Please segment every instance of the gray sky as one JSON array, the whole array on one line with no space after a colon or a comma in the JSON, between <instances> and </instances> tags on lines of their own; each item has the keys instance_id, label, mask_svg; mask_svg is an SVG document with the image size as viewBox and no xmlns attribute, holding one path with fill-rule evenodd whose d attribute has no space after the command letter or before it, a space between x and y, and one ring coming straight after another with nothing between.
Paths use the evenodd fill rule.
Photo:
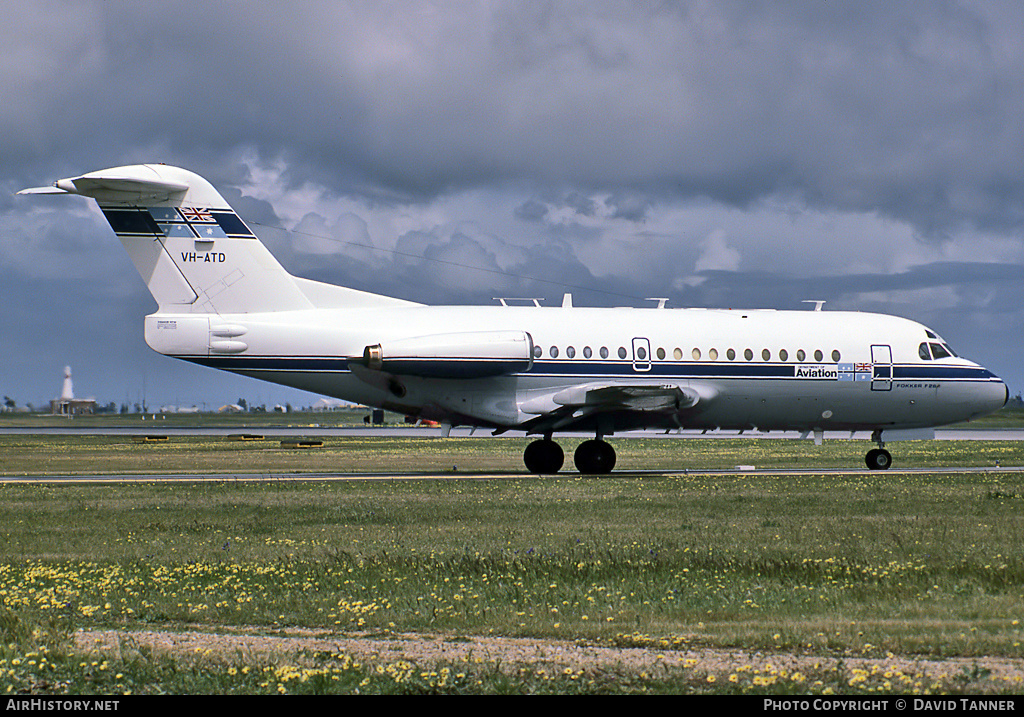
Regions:
<instances>
[{"instance_id":1,"label":"gray sky","mask_svg":"<svg viewBox=\"0 0 1024 717\"><path fill-rule=\"evenodd\" d=\"M671 297L670 306L805 308L802 299L827 299L826 308L889 312L921 321L1007 380L1014 394L1024 389L1020 352L1024 312L1024 69L1024 6L1015 2L480 2L229 3L1 2L4 61L0 67L0 263L1 394L37 403L59 394L63 365L72 364L77 394L106 401L213 406L244 396L254 403L311 403L315 397L162 358L143 344L142 317L156 306L106 223L86 199L12 196L19 189L102 168L137 162L164 162L190 168L211 180L294 274L429 303L490 303L493 296L541 296L556 304L571 290L577 305L643 305L642 296Z\"/></svg>"}]
</instances>

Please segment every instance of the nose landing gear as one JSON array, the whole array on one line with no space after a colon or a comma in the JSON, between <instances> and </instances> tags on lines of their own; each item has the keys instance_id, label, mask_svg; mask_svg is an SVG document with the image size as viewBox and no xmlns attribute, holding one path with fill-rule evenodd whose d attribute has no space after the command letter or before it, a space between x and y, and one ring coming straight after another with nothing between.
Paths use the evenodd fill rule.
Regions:
<instances>
[{"instance_id":1,"label":"nose landing gear","mask_svg":"<svg viewBox=\"0 0 1024 717\"><path fill-rule=\"evenodd\" d=\"M878 448L872 449L868 452L865 459L867 467L871 470L885 470L891 467L892 461L892 457L890 453L884 449L884 443L881 436L881 430L877 429L872 433L871 439L878 444Z\"/></svg>"}]
</instances>

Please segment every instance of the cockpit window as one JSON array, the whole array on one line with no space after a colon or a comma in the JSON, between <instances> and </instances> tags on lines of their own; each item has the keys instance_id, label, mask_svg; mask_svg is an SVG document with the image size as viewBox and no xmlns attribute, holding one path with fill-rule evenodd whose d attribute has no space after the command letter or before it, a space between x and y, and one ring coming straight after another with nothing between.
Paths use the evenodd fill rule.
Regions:
<instances>
[{"instance_id":1,"label":"cockpit window","mask_svg":"<svg viewBox=\"0 0 1024 717\"><path fill-rule=\"evenodd\" d=\"M923 359L928 360L929 346L930 350L931 358L938 359L958 356L957 354L941 336L926 328L925 332L927 336L931 341L923 343L919 346L919 354Z\"/></svg>"},{"instance_id":2,"label":"cockpit window","mask_svg":"<svg viewBox=\"0 0 1024 717\"><path fill-rule=\"evenodd\" d=\"M943 344L935 343L931 343L930 346L933 358L938 359L951 357L950 352L946 350L945 346Z\"/></svg>"},{"instance_id":3,"label":"cockpit window","mask_svg":"<svg viewBox=\"0 0 1024 717\"><path fill-rule=\"evenodd\" d=\"M931 360L931 356L928 345L927 343L921 343L919 346L919 356L924 360Z\"/></svg>"}]
</instances>

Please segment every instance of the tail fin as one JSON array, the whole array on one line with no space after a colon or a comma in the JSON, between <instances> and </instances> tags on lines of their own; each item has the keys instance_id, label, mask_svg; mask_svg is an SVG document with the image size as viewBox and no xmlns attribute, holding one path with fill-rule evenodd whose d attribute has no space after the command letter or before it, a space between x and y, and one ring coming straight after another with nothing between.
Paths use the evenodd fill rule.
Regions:
<instances>
[{"instance_id":1,"label":"tail fin","mask_svg":"<svg viewBox=\"0 0 1024 717\"><path fill-rule=\"evenodd\" d=\"M291 277L208 181L190 171L166 165L148 164L108 169L58 181L54 186L24 190L19 194L78 194L95 199L164 313L244 313L308 309L317 305L362 306L386 303L405 303L395 299Z\"/></svg>"}]
</instances>

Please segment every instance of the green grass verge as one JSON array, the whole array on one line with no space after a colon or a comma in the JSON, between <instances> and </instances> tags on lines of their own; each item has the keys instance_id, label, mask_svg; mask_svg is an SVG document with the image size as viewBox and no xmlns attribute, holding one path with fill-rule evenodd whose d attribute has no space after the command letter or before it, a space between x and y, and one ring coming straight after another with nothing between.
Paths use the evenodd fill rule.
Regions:
<instances>
[{"instance_id":1,"label":"green grass verge","mask_svg":"<svg viewBox=\"0 0 1024 717\"><path fill-rule=\"evenodd\" d=\"M491 663L414 665L395 659L360 666L342 654L309 655L286 663L256 659L169 658L128 644L112 659L84 657L70 648L69 637L79 627L199 626L206 629L252 627L271 632L289 627L388 634L415 630L452 636L485 634L578 640L600 644L678 647L685 646L843 657L1024 657L1021 588L1024 583L1024 486L1020 474L993 472L961 476L942 473L773 476L649 476L532 478L305 483L279 481L116 485L0 485L0 641L0 684L15 692L296 692L816 692L862 690L902 692L976 690L985 670L931 682L895 669L869 676L836 667L810 672L746 670L718 676L683 667L653 676L628 672L555 674L531 668L511 673ZM985 687L1018 693L1019 683Z\"/></svg>"}]
</instances>

